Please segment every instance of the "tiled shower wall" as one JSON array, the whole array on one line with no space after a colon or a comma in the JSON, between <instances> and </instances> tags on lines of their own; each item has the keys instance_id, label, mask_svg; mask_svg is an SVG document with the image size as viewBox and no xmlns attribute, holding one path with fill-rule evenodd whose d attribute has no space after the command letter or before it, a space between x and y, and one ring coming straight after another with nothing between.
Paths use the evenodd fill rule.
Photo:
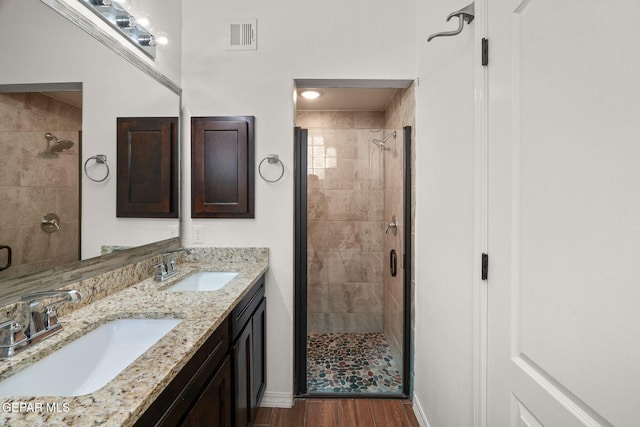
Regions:
<instances>
[{"instance_id":1,"label":"tiled shower wall","mask_svg":"<svg viewBox=\"0 0 640 427\"><path fill-rule=\"evenodd\" d=\"M38 93L0 94L0 245L8 245L13 249L12 266L0 273L0 278L9 278L66 263L78 259L79 236L79 134L82 124L82 110ZM69 139L75 143L73 147L55 157L46 154L47 141L44 136L48 131L61 140ZM60 230L50 234L44 232L39 224L45 213L56 213L60 218ZM6 250L0 252L0 266L6 263Z\"/></svg>"},{"instance_id":2,"label":"tiled shower wall","mask_svg":"<svg viewBox=\"0 0 640 427\"><path fill-rule=\"evenodd\" d=\"M384 160L380 150L370 142L372 137L382 137L381 129L384 124L384 112L305 112L297 112L297 125L308 130L308 330L316 332L381 332L383 328L383 220Z\"/></svg>"},{"instance_id":3,"label":"tiled shower wall","mask_svg":"<svg viewBox=\"0 0 640 427\"><path fill-rule=\"evenodd\" d=\"M391 100L385 112L385 124L386 132L397 131L397 137L387 141L391 151L385 153L384 174L384 218L388 223L394 214L397 218L398 230L396 237L390 232L384 236L385 269L384 273L383 300L384 313L383 330L393 354L397 361L401 361L403 337L403 288L404 266L402 262L404 250L404 222L403 218L404 206L403 183L403 126L410 126L414 129L414 114L415 106L413 86L405 90L399 90ZM396 249L398 260L398 269L396 277L392 277L388 268L388 256L392 249Z\"/></svg>"}]
</instances>

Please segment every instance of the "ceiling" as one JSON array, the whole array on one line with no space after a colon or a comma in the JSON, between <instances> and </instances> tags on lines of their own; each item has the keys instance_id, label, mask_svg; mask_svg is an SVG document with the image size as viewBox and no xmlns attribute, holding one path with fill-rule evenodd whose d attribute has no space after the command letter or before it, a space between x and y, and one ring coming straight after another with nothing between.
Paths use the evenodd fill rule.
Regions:
<instances>
[{"instance_id":1,"label":"ceiling","mask_svg":"<svg viewBox=\"0 0 640 427\"><path fill-rule=\"evenodd\" d=\"M67 104L80 108L82 108L82 91L49 91L45 92L42 92L42 94L50 97Z\"/></svg>"},{"instance_id":2,"label":"ceiling","mask_svg":"<svg viewBox=\"0 0 640 427\"><path fill-rule=\"evenodd\" d=\"M297 111L384 111L392 98L398 89L394 88L323 88L312 89L322 93L319 98L312 100L306 99L299 95L303 91L313 88L306 87L297 89L298 93L296 104Z\"/></svg>"}]
</instances>

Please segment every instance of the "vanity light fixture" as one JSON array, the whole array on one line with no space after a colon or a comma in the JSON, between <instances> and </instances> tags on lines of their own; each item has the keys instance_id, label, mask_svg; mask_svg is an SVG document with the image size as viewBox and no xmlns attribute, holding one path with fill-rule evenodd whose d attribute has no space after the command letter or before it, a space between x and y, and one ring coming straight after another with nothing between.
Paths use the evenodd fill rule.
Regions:
<instances>
[{"instance_id":1,"label":"vanity light fixture","mask_svg":"<svg viewBox=\"0 0 640 427\"><path fill-rule=\"evenodd\" d=\"M156 44L158 44L159 38L153 35L150 30L151 25L148 13L142 12L135 14L129 12L131 5L130 0L78 0L91 10L105 22L127 39L151 58L155 60L156 54Z\"/></svg>"},{"instance_id":2,"label":"vanity light fixture","mask_svg":"<svg viewBox=\"0 0 640 427\"><path fill-rule=\"evenodd\" d=\"M300 93L300 94L303 98L311 100L316 99L322 95L322 93L316 90L305 90Z\"/></svg>"}]
</instances>

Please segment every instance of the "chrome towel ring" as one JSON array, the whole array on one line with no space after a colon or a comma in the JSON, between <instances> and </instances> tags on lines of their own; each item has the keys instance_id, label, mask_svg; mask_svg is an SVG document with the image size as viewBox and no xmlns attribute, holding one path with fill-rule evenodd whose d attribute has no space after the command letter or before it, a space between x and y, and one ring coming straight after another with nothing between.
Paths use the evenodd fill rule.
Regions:
<instances>
[{"instance_id":1,"label":"chrome towel ring","mask_svg":"<svg viewBox=\"0 0 640 427\"><path fill-rule=\"evenodd\" d=\"M283 176L285 172L285 168L284 165L277 154L269 154L268 156L261 160L258 167L258 171L261 178L267 182L274 183L280 180ZM281 172L279 176L275 179L267 179L263 174L261 169L265 160L270 164L279 164L281 168Z\"/></svg>"},{"instance_id":2,"label":"chrome towel ring","mask_svg":"<svg viewBox=\"0 0 640 427\"><path fill-rule=\"evenodd\" d=\"M109 167L107 163L107 156L103 154L99 154L89 157L84 164L84 171L86 176L91 180L95 182L101 182L105 181L108 177L110 172ZM90 160L95 160L99 164L104 164L106 168L106 172L105 176L101 179L96 179L91 176L90 175L87 169L87 165Z\"/></svg>"}]
</instances>

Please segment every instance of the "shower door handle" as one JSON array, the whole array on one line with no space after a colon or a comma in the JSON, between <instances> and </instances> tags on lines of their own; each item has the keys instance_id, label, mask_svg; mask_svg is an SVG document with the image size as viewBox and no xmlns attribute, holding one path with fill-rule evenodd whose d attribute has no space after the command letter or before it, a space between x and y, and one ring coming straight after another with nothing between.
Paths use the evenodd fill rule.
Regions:
<instances>
[{"instance_id":1,"label":"shower door handle","mask_svg":"<svg viewBox=\"0 0 640 427\"><path fill-rule=\"evenodd\" d=\"M7 261L5 265L1 266L0 267L0 271L1 271L8 269L11 265L12 259L12 251L11 247L4 245L0 245L0 250L7 250Z\"/></svg>"},{"instance_id":2,"label":"shower door handle","mask_svg":"<svg viewBox=\"0 0 640 427\"><path fill-rule=\"evenodd\" d=\"M390 250L390 273L392 277L396 277L397 273L397 254L395 249Z\"/></svg>"}]
</instances>

